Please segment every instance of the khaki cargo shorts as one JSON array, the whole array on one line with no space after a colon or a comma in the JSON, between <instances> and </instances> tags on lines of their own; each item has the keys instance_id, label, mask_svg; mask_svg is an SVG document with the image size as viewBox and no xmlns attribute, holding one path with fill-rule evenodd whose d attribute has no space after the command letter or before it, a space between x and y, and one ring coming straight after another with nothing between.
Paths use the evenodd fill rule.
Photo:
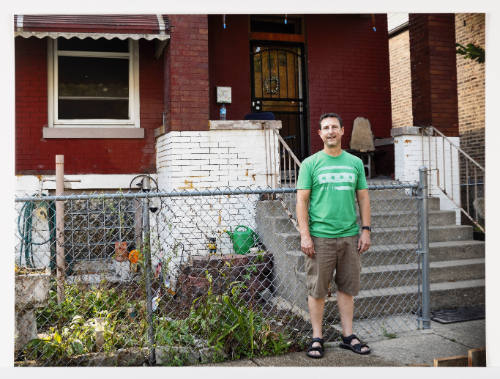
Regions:
<instances>
[{"instance_id":1,"label":"khaki cargo shorts","mask_svg":"<svg viewBox=\"0 0 500 379\"><path fill-rule=\"evenodd\" d=\"M360 256L357 249L358 236L354 236L334 238L324 238L312 236L315 252L315 256L312 258L306 256L305 261L305 266L307 277L307 284L308 294L315 298L325 298L328 292L328 287L335 269L335 281L338 290L353 296L358 294L360 287L360 273L361 269Z\"/></svg>"}]
</instances>

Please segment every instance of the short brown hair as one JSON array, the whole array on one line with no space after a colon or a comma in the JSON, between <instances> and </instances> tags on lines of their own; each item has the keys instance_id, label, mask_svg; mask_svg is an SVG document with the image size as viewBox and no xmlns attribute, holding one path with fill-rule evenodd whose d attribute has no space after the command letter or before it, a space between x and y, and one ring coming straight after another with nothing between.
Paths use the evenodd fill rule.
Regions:
<instances>
[{"instance_id":1,"label":"short brown hair","mask_svg":"<svg viewBox=\"0 0 500 379\"><path fill-rule=\"evenodd\" d=\"M323 119L328 118L337 118L339 121L341 129L343 127L343 123L342 119L338 114L331 112L329 113L325 113L320 116L319 123L319 129L321 129L321 123Z\"/></svg>"}]
</instances>

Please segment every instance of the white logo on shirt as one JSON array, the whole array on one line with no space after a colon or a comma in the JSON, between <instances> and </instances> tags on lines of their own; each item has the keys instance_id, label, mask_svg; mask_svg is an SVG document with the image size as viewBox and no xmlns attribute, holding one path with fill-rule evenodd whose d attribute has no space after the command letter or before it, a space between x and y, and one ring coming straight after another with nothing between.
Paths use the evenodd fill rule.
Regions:
<instances>
[{"instance_id":1,"label":"white logo on shirt","mask_svg":"<svg viewBox=\"0 0 500 379\"><path fill-rule=\"evenodd\" d=\"M342 183L349 182L354 183L355 181L355 174L351 173L344 172L340 173L327 173L318 175L318 180L320 184L333 183Z\"/></svg>"}]
</instances>

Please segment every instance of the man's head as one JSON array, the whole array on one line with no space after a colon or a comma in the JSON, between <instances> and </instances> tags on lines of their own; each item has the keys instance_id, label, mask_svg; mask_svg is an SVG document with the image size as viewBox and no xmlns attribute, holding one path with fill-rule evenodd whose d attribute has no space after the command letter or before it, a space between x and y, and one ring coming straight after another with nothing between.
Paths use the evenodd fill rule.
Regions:
<instances>
[{"instance_id":1,"label":"man's head","mask_svg":"<svg viewBox=\"0 0 500 379\"><path fill-rule=\"evenodd\" d=\"M318 134L324 143L325 147L331 148L340 147L341 145L341 139L344 133L344 130L341 117L335 113L325 113L320 117Z\"/></svg>"},{"instance_id":2,"label":"man's head","mask_svg":"<svg viewBox=\"0 0 500 379\"><path fill-rule=\"evenodd\" d=\"M321 124L324 118L337 118L341 127L343 127L343 122L341 118L338 114L331 112L329 113L325 113L320 116L319 123L319 129L321 129Z\"/></svg>"}]
</instances>

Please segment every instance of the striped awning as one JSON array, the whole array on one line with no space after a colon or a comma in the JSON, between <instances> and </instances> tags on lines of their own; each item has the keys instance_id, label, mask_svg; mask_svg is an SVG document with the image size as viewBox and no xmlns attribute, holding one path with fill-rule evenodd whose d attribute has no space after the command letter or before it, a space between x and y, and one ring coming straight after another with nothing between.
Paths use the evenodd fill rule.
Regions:
<instances>
[{"instance_id":1,"label":"striped awning","mask_svg":"<svg viewBox=\"0 0 500 379\"><path fill-rule=\"evenodd\" d=\"M152 39L165 40L170 39L168 17L165 15L15 15L14 20L15 36L26 37L24 38L35 37L42 38L46 37L53 38L71 38L76 37L81 39L89 37L95 39L102 38L111 39L113 38L126 39L130 38L136 40L141 39L154 40Z\"/></svg>"}]
</instances>

